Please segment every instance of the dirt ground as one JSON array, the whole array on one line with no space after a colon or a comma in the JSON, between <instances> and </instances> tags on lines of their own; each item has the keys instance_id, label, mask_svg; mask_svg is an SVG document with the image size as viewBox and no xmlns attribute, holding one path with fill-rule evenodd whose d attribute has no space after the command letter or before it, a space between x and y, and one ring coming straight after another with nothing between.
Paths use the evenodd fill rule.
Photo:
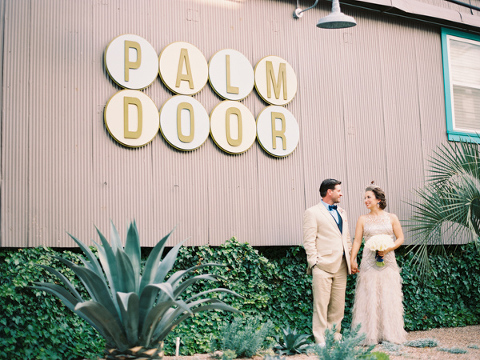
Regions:
<instances>
[{"instance_id":1,"label":"dirt ground","mask_svg":"<svg viewBox=\"0 0 480 360\"><path fill-rule=\"evenodd\" d=\"M407 346L399 346L394 349L387 349L382 345L377 345L374 351L381 351L387 353L391 360L408 359L421 359L444 360L448 359L469 360L480 360L480 325L463 327L434 329L426 331L417 331L408 333L408 341L422 339L434 339L438 341L439 345L433 348L418 348ZM164 360L208 360L209 354L199 354L192 356L182 356L178 357L170 356L165 356ZM288 356L285 360L314 360L317 358L313 355L305 355ZM464 354L454 354L439 350L440 348L450 349L454 348L458 348L468 351ZM257 357L253 360L261 360L263 357Z\"/></svg>"}]
</instances>

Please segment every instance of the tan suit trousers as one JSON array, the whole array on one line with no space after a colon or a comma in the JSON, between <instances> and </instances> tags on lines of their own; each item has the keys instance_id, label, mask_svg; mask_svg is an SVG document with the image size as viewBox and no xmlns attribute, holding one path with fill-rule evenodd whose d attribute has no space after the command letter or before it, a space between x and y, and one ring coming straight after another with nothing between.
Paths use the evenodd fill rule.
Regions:
<instances>
[{"instance_id":1,"label":"tan suit trousers","mask_svg":"<svg viewBox=\"0 0 480 360\"><path fill-rule=\"evenodd\" d=\"M339 270L334 274L323 271L317 265L312 269L313 309L312 327L315 343L325 343L324 334L327 326L330 330L335 323L337 325L336 330L335 339L340 341L341 337L340 331L342 322L344 315L346 286L348 273L346 261L344 256Z\"/></svg>"}]
</instances>

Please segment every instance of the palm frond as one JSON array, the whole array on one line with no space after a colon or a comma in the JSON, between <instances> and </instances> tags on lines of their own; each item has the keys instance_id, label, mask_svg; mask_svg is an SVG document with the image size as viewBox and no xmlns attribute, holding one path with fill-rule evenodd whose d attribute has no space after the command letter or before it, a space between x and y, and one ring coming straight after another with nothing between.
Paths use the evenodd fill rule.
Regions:
<instances>
[{"instance_id":1,"label":"palm frond","mask_svg":"<svg viewBox=\"0 0 480 360\"><path fill-rule=\"evenodd\" d=\"M480 154L478 144L471 142L441 144L429 160L430 167L426 185L414 192L418 200L409 203L413 209L413 214L407 224L410 235L413 241L409 251L414 253L411 263L418 271L422 278L430 271L429 250L429 245L441 245L434 248L444 252L444 245L460 238L467 239L473 235L476 240L480 235Z\"/></svg>"}]
</instances>

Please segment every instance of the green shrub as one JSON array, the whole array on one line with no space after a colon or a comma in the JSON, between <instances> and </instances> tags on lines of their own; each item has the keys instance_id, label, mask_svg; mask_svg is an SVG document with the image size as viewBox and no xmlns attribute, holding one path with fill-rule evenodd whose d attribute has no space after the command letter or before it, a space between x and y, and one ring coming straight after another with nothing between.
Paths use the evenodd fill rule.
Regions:
<instances>
[{"instance_id":1,"label":"green shrub","mask_svg":"<svg viewBox=\"0 0 480 360\"><path fill-rule=\"evenodd\" d=\"M22 359L94 359L104 347L103 341L97 333L74 315L52 296L31 296L37 292L26 287L36 281L48 281L52 278L34 264L43 264L52 266L66 275L69 280L74 281L73 274L55 261L50 260L53 250L46 248L31 248L22 250L4 249L0 252L0 308L4 310L0 322L0 359L11 359L12 352ZM263 247L254 249L250 245L240 243L234 238L219 247L208 246L181 248L173 271L211 262L222 263L228 265L214 270L223 277L221 286L234 291L245 298L223 298L222 300L244 312L246 317L258 317L263 322L270 320L276 325L272 335L281 334L281 329L290 324L300 333L311 333L312 302L311 277L305 274L306 256L302 247ZM406 256L403 248L396 252L397 260L402 270L406 331L425 330L433 328L480 324L480 258L473 243L460 247L446 257L432 256L433 275L430 280L422 285L415 276L416 271L408 266L411 255ZM189 355L209 352L211 339L220 339L222 327L232 321L233 317L230 313L211 312L197 314L181 323L165 341L165 354L175 354L175 339L178 335L181 339L180 355ZM348 276L345 316L341 326L343 330L350 328L356 276ZM74 251L63 251L63 256L78 262L80 256ZM197 284L190 290L194 293L206 288L207 284ZM143 248L142 254L145 261L151 250Z\"/></svg>"},{"instance_id":2,"label":"green shrub","mask_svg":"<svg viewBox=\"0 0 480 360\"><path fill-rule=\"evenodd\" d=\"M372 355L376 357L374 358L377 360L389 360L390 358L388 354L381 352L372 352Z\"/></svg>"},{"instance_id":3,"label":"green shrub","mask_svg":"<svg viewBox=\"0 0 480 360\"><path fill-rule=\"evenodd\" d=\"M371 353L374 347L373 345L366 348L361 346L366 337L366 333L359 334L360 324L355 329L345 330L343 334L342 341L334 341L334 335L336 331L336 325L334 325L332 329L326 329L325 334L325 346L319 346L318 344L313 347L313 351L320 360L351 360L358 359L373 360L377 357Z\"/></svg>"},{"instance_id":4,"label":"green shrub","mask_svg":"<svg viewBox=\"0 0 480 360\"><path fill-rule=\"evenodd\" d=\"M393 355L398 356L402 355L401 350L402 350L404 346L400 344L397 344L391 343L387 341L382 341L381 345L381 349Z\"/></svg>"},{"instance_id":5,"label":"green shrub","mask_svg":"<svg viewBox=\"0 0 480 360\"><path fill-rule=\"evenodd\" d=\"M467 350L459 348L452 347L454 348L440 348L436 349L439 351L448 352L454 354L463 354L467 353Z\"/></svg>"},{"instance_id":6,"label":"green shrub","mask_svg":"<svg viewBox=\"0 0 480 360\"><path fill-rule=\"evenodd\" d=\"M421 348L432 347L437 347L438 345L438 341L435 339L425 338L423 339L419 339L408 341L404 343L405 346Z\"/></svg>"},{"instance_id":7,"label":"green shrub","mask_svg":"<svg viewBox=\"0 0 480 360\"><path fill-rule=\"evenodd\" d=\"M88 324L70 311L58 300L53 296L47 295L46 292L29 288L33 281L54 281L54 277L35 265L39 264L51 266L59 271L73 282L78 285L78 281L71 270L65 268L59 261L51 258L56 254L52 249L44 248L29 248L31 249L3 250L0 254L0 306L2 313L0 320L0 359L82 359L86 358L93 359L100 355L104 346L104 341L98 333ZM70 251L63 251L63 256L73 262L79 264L81 256ZM81 295L86 296L86 292Z\"/></svg>"},{"instance_id":8,"label":"green shrub","mask_svg":"<svg viewBox=\"0 0 480 360\"><path fill-rule=\"evenodd\" d=\"M237 357L245 357L250 358L257 354L264 344L267 336L274 326L270 321L263 323L257 318L246 318L242 319L237 317L230 323L224 326L221 330L221 336L220 340L212 340L212 350L220 350L225 352L229 350L233 351Z\"/></svg>"},{"instance_id":9,"label":"green shrub","mask_svg":"<svg viewBox=\"0 0 480 360\"><path fill-rule=\"evenodd\" d=\"M283 335L284 336L278 335L275 336L276 344L272 349L277 352L281 355L293 355L303 353L305 353L310 344L308 340L311 336L310 334L304 334L298 333L296 329L291 330L288 325L287 328L281 328Z\"/></svg>"},{"instance_id":10,"label":"green shrub","mask_svg":"<svg viewBox=\"0 0 480 360\"><path fill-rule=\"evenodd\" d=\"M266 355L264 358L264 360L286 360L286 357L282 357L281 355Z\"/></svg>"}]
</instances>

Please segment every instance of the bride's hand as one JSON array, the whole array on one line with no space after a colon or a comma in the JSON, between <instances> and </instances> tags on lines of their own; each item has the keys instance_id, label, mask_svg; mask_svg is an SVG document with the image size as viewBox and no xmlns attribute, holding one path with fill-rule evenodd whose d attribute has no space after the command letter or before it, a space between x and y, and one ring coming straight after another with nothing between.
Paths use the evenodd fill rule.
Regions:
<instances>
[{"instance_id":1,"label":"bride's hand","mask_svg":"<svg viewBox=\"0 0 480 360\"><path fill-rule=\"evenodd\" d=\"M354 274L358 273L359 272L358 268L358 264L356 260L357 259L351 259L351 273Z\"/></svg>"},{"instance_id":2,"label":"bride's hand","mask_svg":"<svg viewBox=\"0 0 480 360\"><path fill-rule=\"evenodd\" d=\"M387 248L387 249L383 251L379 251L377 252L378 256L383 257L389 252L391 251L391 248Z\"/></svg>"}]
</instances>

